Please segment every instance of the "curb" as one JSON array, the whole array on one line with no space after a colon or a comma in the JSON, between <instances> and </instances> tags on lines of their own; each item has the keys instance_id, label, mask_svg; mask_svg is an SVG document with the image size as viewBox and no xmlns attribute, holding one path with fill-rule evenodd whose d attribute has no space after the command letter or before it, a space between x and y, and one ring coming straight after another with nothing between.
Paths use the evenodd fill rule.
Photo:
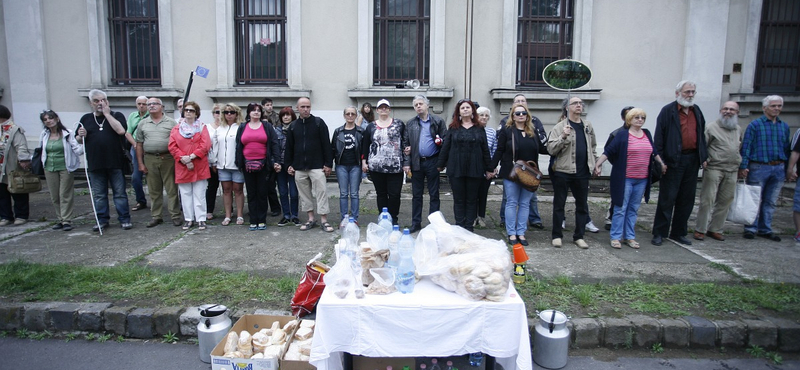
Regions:
<instances>
[{"instance_id":1,"label":"curb","mask_svg":"<svg viewBox=\"0 0 800 370\"><path fill-rule=\"evenodd\" d=\"M758 346L768 350L778 350L782 352L800 352L800 323L784 319L766 317L755 320L725 320L713 321L699 317L690 316L673 319L657 319L644 315L632 315L620 318L582 318L572 319L567 323L571 333L571 344L573 348L651 348L658 343L666 348L742 348ZM183 337L196 337L200 316L198 307L172 307L154 308L114 306L109 303L36 302L32 303L0 303L0 330L17 330L67 332L87 332L108 333L136 339L153 339L170 333ZM289 311L256 310L238 310L230 315L233 323L245 314L277 315L290 315ZM529 332L534 332L538 319L528 318Z\"/></svg>"}]
</instances>

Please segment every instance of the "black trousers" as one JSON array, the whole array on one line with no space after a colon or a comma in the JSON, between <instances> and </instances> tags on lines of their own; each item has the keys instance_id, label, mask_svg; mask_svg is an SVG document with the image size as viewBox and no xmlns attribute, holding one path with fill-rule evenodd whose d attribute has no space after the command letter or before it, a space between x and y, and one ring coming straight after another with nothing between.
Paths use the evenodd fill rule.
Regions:
<instances>
[{"instance_id":1,"label":"black trousers","mask_svg":"<svg viewBox=\"0 0 800 370\"><path fill-rule=\"evenodd\" d=\"M376 193L376 200L379 212L383 207L387 207L390 214L395 225L399 225L398 217L401 202L400 198L402 187L403 177L403 173L390 173L370 172L370 176L373 182Z\"/></svg>"},{"instance_id":2,"label":"black trousers","mask_svg":"<svg viewBox=\"0 0 800 370\"><path fill-rule=\"evenodd\" d=\"M658 202L654 219L653 236L671 237L687 236L687 225L694 205L696 192L699 163L698 153L682 154L677 166L669 166L660 181Z\"/></svg>"},{"instance_id":3,"label":"black trousers","mask_svg":"<svg viewBox=\"0 0 800 370\"><path fill-rule=\"evenodd\" d=\"M16 218L23 219L29 219L29 194L26 193L22 194L13 194L8 191L8 185L5 183L0 183L0 219L5 219L13 222ZM12 199L13 201L13 207L12 204Z\"/></svg>"},{"instance_id":4,"label":"black trousers","mask_svg":"<svg viewBox=\"0 0 800 370\"><path fill-rule=\"evenodd\" d=\"M250 224L266 223L266 218L268 206L267 179L269 170L265 168L255 172L243 172L245 183L247 190L247 196Z\"/></svg>"},{"instance_id":5,"label":"black trousers","mask_svg":"<svg viewBox=\"0 0 800 370\"><path fill-rule=\"evenodd\" d=\"M485 218L486 216L486 210L488 195L488 191L490 187L492 182L495 179L484 179L481 183L480 187L478 191L478 206L477 213L478 217Z\"/></svg>"},{"instance_id":6,"label":"black trousers","mask_svg":"<svg viewBox=\"0 0 800 370\"><path fill-rule=\"evenodd\" d=\"M483 178L471 177L449 177L451 188L453 192L453 199L454 203L453 207L456 225L464 228L470 231L474 230L473 225L477 216L478 206L478 194Z\"/></svg>"},{"instance_id":7,"label":"black trousers","mask_svg":"<svg viewBox=\"0 0 800 370\"><path fill-rule=\"evenodd\" d=\"M266 189L268 198L268 202L269 206L273 213L276 212L282 213L282 209L279 200L277 189L277 173L273 171L269 171L267 175L267 182Z\"/></svg>"},{"instance_id":8,"label":"black trousers","mask_svg":"<svg viewBox=\"0 0 800 370\"><path fill-rule=\"evenodd\" d=\"M206 191L206 195L207 213L213 214L215 207L216 200L216 196L219 186L219 180L218 173L212 169L210 172L211 176L208 180L208 186Z\"/></svg>"},{"instance_id":9,"label":"black trousers","mask_svg":"<svg viewBox=\"0 0 800 370\"><path fill-rule=\"evenodd\" d=\"M439 172L436 166L436 159L439 155L427 160L421 160L420 165L420 171L412 171L412 226L421 226L423 203L423 198L425 181L427 180L427 188L430 199L429 210L429 214L439 211L440 207L439 188Z\"/></svg>"},{"instance_id":10,"label":"black trousers","mask_svg":"<svg viewBox=\"0 0 800 370\"><path fill-rule=\"evenodd\" d=\"M585 232L585 226L588 220L588 204L589 178L554 171L550 173L554 190L552 228L552 239L563 238L562 226L562 222L565 218L565 207L568 191L571 191L575 201L575 229L573 235L573 240L583 239Z\"/></svg>"}]
</instances>

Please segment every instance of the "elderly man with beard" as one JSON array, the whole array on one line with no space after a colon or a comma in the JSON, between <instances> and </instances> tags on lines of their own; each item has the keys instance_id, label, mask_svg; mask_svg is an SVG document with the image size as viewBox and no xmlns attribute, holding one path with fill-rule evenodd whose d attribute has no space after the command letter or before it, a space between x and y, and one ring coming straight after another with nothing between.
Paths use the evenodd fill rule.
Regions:
<instances>
[{"instance_id":1,"label":"elderly man with beard","mask_svg":"<svg viewBox=\"0 0 800 370\"><path fill-rule=\"evenodd\" d=\"M739 105L732 100L724 103L720 111L720 118L707 126L705 133L708 157L707 163L704 168L700 199L700 204L697 216L695 230L693 237L697 240L704 240L706 235L715 240L724 241L726 237L722 236L722 229L734 196L739 165L741 161L739 150L741 142L741 135L738 120ZM709 224L709 214L711 214L711 219Z\"/></svg>"},{"instance_id":2,"label":"elderly man with beard","mask_svg":"<svg viewBox=\"0 0 800 370\"><path fill-rule=\"evenodd\" d=\"M654 142L657 151L667 166L666 173L662 176L656 212L654 219L652 245L661 246L664 238L668 237L681 244L691 245L691 241L687 238L687 224L694 205L698 171L701 164L705 165L707 157L705 137L705 120L700 108L693 103L696 91L696 83L685 80L678 83L675 90L676 100L663 107L657 118Z\"/></svg>"}]
</instances>

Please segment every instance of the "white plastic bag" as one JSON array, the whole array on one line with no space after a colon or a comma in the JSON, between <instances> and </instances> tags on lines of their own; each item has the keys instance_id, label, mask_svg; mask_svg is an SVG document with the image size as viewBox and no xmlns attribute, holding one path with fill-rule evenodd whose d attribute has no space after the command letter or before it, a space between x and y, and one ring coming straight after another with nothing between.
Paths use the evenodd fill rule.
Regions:
<instances>
[{"instance_id":1,"label":"white plastic bag","mask_svg":"<svg viewBox=\"0 0 800 370\"><path fill-rule=\"evenodd\" d=\"M323 277L327 289L331 289L338 298L346 298L350 293L355 294L355 290L357 282L355 274L353 270L350 256L341 253L336 263Z\"/></svg>"},{"instance_id":2,"label":"white plastic bag","mask_svg":"<svg viewBox=\"0 0 800 370\"><path fill-rule=\"evenodd\" d=\"M758 185L748 185L743 180L737 183L733 202L727 216L727 220L736 223L746 225L751 225L755 222L759 210L761 194L761 187Z\"/></svg>"}]
</instances>

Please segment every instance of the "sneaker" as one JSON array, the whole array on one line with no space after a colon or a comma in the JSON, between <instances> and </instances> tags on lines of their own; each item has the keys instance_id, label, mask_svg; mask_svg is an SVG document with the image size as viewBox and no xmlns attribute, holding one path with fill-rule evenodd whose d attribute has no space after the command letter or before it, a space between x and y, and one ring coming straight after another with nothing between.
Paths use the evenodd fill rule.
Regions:
<instances>
[{"instance_id":1,"label":"sneaker","mask_svg":"<svg viewBox=\"0 0 800 370\"><path fill-rule=\"evenodd\" d=\"M800 243L800 231L796 233L794 237L794 241L798 243Z\"/></svg>"},{"instance_id":2,"label":"sneaker","mask_svg":"<svg viewBox=\"0 0 800 370\"><path fill-rule=\"evenodd\" d=\"M582 249L588 249L589 247L587 243L586 243L584 239L579 239L574 241L575 245Z\"/></svg>"},{"instance_id":3,"label":"sneaker","mask_svg":"<svg viewBox=\"0 0 800 370\"><path fill-rule=\"evenodd\" d=\"M73 230L73 226L69 223L63 223L63 231L69 231Z\"/></svg>"},{"instance_id":4,"label":"sneaker","mask_svg":"<svg viewBox=\"0 0 800 370\"><path fill-rule=\"evenodd\" d=\"M299 218L295 217L291 219L291 222L296 226L301 226L301 222L300 222Z\"/></svg>"},{"instance_id":5,"label":"sneaker","mask_svg":"<svg viewBox=\"0 0 800 370\"><path fill-rule=\"evenodd\" d=\"M258 230L266 230L267 227L265 223L259 223L257 227Z\"/></svg>"},{"instance_id":6,"label":"sneaker","mask_svg":"<svg viewBox=\"0 0 800 370\"><path fill-rule=\"evenodd\" d=\"M593 233L597 233L599 232L599 228L598 228L594 225L592 221L589 221L586 225L585 227L586 231L592 232Z\"/></svg>"},{"instance_id":7,"label":"sneaker","mask_svg":"<svg viewBox=\"0 0 800 370\"><path fill-rule=\"evenodd\" d=\"M93 232L99 232L101 229L104 230L109 227L109 224L107 223L103 223L99 225L95 224L92 229Z\"/></svg>"},{"instance_id":8,"label":"sneaker","mask_svg":"<svg viewBox=\"0 0 800 370\"><path fill-rule=\"evenodd\" d=\"M366 177L362 178L362 184L373 184L373 182Z\"/></svg>"},{"instance_id":9,"label":"sneaker","mask_svg":"<svg viewBox=\"0 0 800 370\"><path fill-rule=\"evenodd\" d=\"M63 225L60 221L59 223L56 223L53 227L52 225L52 230L58 230L63 229L64 226Z\"/></svg>"},{"instance_id":10,"label":"sneaker","mask_svg":"<svg viewBox=\"0 0 800 370\"><path fill-rule=\"evenodd\" d=\"M256 224L250 224L249 226L249 230L252 231L254 231L258 229L258 225Z\"/></svg>"},{"instance_id":11,"label":"sneaker","mask_svg":"<svg viewBox=\"0 0 800 370\"><path fill-rule=\"evenodd\" d=\"M483 218L481 217L477 217L475 221L473 227L479 226L482 227L486 227L486 224Z\"/></svg>"},{"instance_id":12,"label":"sneaker","mask_svg":"<svg viewBox=\"0 0 800 370\"><path fill-rule=\"evenodd\" d=\"M566 228L566 224L564 219L562 222L561 228L562 226L562 229L565 229Z\"/></svg>"},{"instance_id":13,"label":"sneaker","mask_svg":"<svg viewBox=\"0 0 800 370\"><path fill-rule=\"evenodd\" d=\"M10 220L6 219L0 219L0 226L6 226L10 224L11 222Z\"/></svg>"},{"instance_id":14,"label":"sneaker","mask_svg":"<svg viewBox=\"0 0 800 370\"><path fill-rule=\"evenodd\" d=\"M556 238L552 240L552 243L553 247L560 248L562 247L562 239L560 238Z\"/></svg>"},{"instance_id":15,"label":"sneaker","mask_svg":"<svg viewBox=\"0 0 800 370\"><path fill-rule=\"evenodd\" d=\"M128 230L132 229L132 223L128 222L124 222L126 223L122 223L121 226L123 230Z\"/></svg>"},{"instance_id":16,"label":"sneaker","mask_svg":"<svg viewBox=\"0 0 800 370\"><path fill-rule=\"evenodd\" d=\"M25 219L18 218L14 220L14 225L22 225L26 223L28 221Z\"/></svg>"},{"instance_id":17,"label":"sneaker","mask_svg":"<svg viewBox=\"0 0 800 370\"><path fill-rule=\"evenodd\" d=\"M277 224L277 226L282 227L288 225L290 222L290 220L285 217L283 217Z\"/></svg>"}]
</instances>

